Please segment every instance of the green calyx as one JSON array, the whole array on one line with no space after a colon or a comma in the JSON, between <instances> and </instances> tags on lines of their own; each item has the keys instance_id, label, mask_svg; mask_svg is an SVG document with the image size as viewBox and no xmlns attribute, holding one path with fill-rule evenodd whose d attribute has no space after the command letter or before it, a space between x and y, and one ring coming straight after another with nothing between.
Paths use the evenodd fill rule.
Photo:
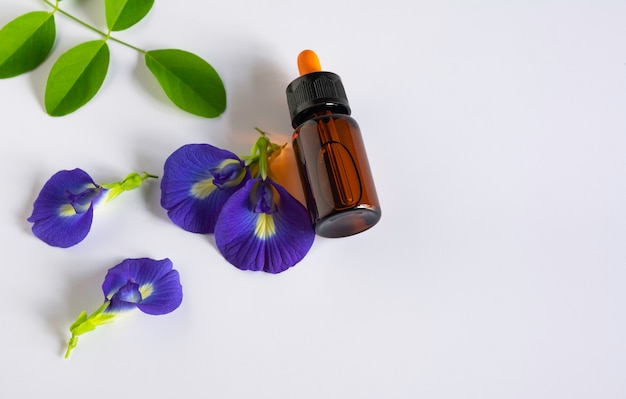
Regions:
<instances>
[{"instance_id":1,"label":"green calyx","mask_svg":"<svg viewBox=\"0 0 626 399\"><path fill-rule=\"evenodd\" d=\"M115 313L106 313L104 312L111 301L105 301L95 312L88 316L86 312L82 311L69 329L72 335L68 342L65 358L68 358L71 352L76 346L78 342L78 336L90 331L92 331L98 326L112 322L116 315Z\"/></svg>"},{"instance_id":2,"label":"green calyx","mask_svg":"<svg viewBox=\"0 0 626 399\"><path fill-rule=\"evenodd\" d=\"M249 168L253 177L261 177L264 181L268 176L270 163L278 156L286 145L279 145L271 142L267 137L267 133L256 127L255 130L260 133L260 136L251 148L249 156L243 156L241 157Z\"/></svg>"},{"instance_id":3,"label":"green calyx","mask_svg":"<svg viewBox=\"0 0 626 399\"><path fill-rule=\"evenodd\" d=\"M158 178L158 176L150 174L146 172L142 172L142 174L137 173L133 172L127 176L121 181L113 183L103 184L100 186L109 190L106 201L110 201L119 195L123 192L133 190L141 186L141 185L146 179L153 178Z\"/></svg>"}]
</instances>

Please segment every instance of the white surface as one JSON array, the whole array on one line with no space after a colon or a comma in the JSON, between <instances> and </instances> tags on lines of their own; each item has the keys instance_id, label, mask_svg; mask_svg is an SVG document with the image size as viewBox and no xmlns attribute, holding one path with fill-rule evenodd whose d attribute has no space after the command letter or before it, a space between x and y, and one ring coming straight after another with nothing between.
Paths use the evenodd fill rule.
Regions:
<instances>
[{"instance_id":1,"label":"white surface","mask_svg":"<svg viewBox=\"0 0 626 399\"><path fill-rule=\"evenodd\" d=\"M82 397L289 398L626 398L626 117L626 4L622 1L330 1L302 2L234 0L217 2L183 0L157 2L148 17L135 27L114 36L145 49L178 48L194 52L210 62L225 80L229 103L226 113L217 120L200 119L178 110L167 101L135 52L112 42L110 72L99 94L84 108L64 118L48 118L41 105L47 72L62 50L96 36L60 15L57 19L58 41L53 56L35 72L0 81L1 130L0 165L4 172L0 219L2 247L0 373L0 398ZM295 58L304 47L318 51L324 67L342 76L355 116L363 131L383 210L382 222L367 233L344 239L317 239L307 258L281 276L239 271L222 260L211 237L189 234L173 225L159 206L158 181L98 209L90 236L72 249L51 248L33 236L26 221L41 185L57 170L81 167L101 183L118 180L133 170L160 174L165 157L184 143L207 142L244 154L256 137L255 125L272 133L275 141L287 141L292 133L283 90L297 74ZM139 312L83 336L69 361L62 358L70 324L81 310L94 311L102 301L100 287L106 270L126 257L170 257L181 274L185 297L180 309L166 316L150 317ZM28 11L48 8L37 0L1 0L0 24ZM63 1L61 6L102 26L101 2Z\"/></svg>"}]
</instances>

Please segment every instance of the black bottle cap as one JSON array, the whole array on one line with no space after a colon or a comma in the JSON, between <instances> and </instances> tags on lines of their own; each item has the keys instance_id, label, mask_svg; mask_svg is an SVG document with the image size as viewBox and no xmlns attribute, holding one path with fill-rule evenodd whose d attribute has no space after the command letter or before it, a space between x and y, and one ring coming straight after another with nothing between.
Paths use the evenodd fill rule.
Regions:
<instances>
[{"instance_id":1,"label":"black bottle cap","mask_svg":"<svg viewBox=\"0 0 626 399\"><path fill-rule=\"evenodd\" d=\"M305 121L312 113L328 110L335 112L349 115L351 111L347 97L340 77L332 72L321 71L308 73L297 78L289 84L286 90L288 106L292 122L292 126L295 128Z\"/></svg>"}]
</instances>

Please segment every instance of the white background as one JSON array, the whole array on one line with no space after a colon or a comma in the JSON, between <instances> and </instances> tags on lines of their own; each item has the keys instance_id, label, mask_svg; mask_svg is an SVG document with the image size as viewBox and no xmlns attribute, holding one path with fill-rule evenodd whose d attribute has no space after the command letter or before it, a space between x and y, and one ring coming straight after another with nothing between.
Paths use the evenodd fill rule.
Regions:
<instances>
[{"instance_id":1,"label":"white background","mask_svg":"<svg viewBox=\"0 0 626 399\"><path fill-rule=\"evenodd\" d=\"M312 2L225 0L159 1L141 24L113 36L144 49L179 48L195 53L211 63L224 78L229 108L218 120L187 115L169 102L135 51L112 42L108 77L93 101L75 113L61 118L48 117L42 106L47 73L62 51L98 36L58 14L58 38L52 57L32 73L0 81L0 168L3 172L0 219L2 270L0 281L0 398L84 397L285 398L581 398L624 399L626 392L626 5L623 1L511 1L319 0ZM189 234L171 223L159 205L159 184L156 180L97 209L90 235L71 249L52 248L34 237L26 220L41 186L57 170L81 167L99 183L115 182L134 170L160 174L166 157L183 144L208 142L244 155L256 138L255 125L271 133L275 142L289 142L292 131L283 90L297 74L296 56L304 48L316 49L324 68L342 76L357 121L361 125L383 210L382 221L368 232L344 239L317 239L305 260L280 275L239 271L222 259L211 236ZM69 360L63 359L69 326L81 310L94 311L103 300L100 286L107 270L127 257L170 258L181 275L185 298L179 310L157 318L137 312L82 337ZM62 7L100 27L104 25L103 1L62 1ZM28 11L50 9L39 0L1 0L0 25ZM291 151L281 158L282 167L294 167Z\"/></svg>"}]
</instances>

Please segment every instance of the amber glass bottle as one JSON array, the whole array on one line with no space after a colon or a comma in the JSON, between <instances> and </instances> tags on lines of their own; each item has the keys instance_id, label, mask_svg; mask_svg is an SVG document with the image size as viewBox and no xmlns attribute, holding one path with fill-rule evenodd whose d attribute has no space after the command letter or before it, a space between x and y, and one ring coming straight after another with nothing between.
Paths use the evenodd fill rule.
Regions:
<instances>
[{"instance_id":1,"label":"amber glass bottle","mask_svg":"<svg viewBox=\"0 0 626 399\"><path fill-rule=\"evenodd\" d=\"M301 76L293 81L287 88L287 98L293 126L295 130L293 134L293 146L307 203L317 234L326 237L343 237L359 233L368 229L377 223L381 217L381 210L360 129L357 123L350 115L350 109L340 77L333 73L319 70L319 62L314 52L306 50L299 55L298 62Z\"/></svg>"}]
</instances>

